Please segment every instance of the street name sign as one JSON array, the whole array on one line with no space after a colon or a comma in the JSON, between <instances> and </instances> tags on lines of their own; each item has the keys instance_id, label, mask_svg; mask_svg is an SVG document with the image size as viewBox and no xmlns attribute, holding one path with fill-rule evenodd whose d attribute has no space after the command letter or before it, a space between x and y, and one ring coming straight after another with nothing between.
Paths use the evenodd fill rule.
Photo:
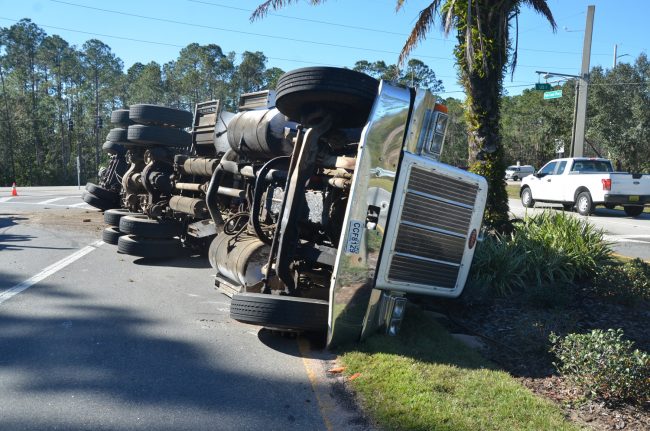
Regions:
<instances>
[{"instance_id":1,"label":"street name sign","mask_svg":"<svg viewBox=\"0 0 650 431\"><path fill-rule=\"evenodd\" d=\"M563 97L562 96L562 90L553 90L555 91L550 91L544 92L543 97L544 100L559 98Z\"/></svg>"},{"instance_id":2,"label":"street name sign","mask_svg":"<svg viewBox=\"0 0 650 431\"><path fill-rule=\"evenodd\" d=\"M535 90L546 91L552 90L551 89L551 84L547 83L539 83L535 84Z\"/></svg>"}]
</instances>

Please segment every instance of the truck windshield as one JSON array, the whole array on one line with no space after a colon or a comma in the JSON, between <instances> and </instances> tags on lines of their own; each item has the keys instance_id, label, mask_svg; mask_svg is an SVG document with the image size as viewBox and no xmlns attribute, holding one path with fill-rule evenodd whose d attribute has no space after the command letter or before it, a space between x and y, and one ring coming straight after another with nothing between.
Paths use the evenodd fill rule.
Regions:
<instances>
[{"instance_id":1,"label":"truck windshield","mask_svg":"<svg viewBox=\"0 0 650 431\"><path fill-rule=\"evenodd\" d=\"M612 172L613 170L610 162L601 160L579 160L574 163L571 169L571 172Z\"/></svg>"}]
</instances>

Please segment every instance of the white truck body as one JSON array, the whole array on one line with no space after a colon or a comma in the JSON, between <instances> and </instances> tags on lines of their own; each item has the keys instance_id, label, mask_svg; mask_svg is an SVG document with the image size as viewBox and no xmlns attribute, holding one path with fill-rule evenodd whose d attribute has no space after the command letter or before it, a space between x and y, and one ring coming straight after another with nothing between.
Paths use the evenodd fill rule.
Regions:
<instances>
[{"instance_id":1,"label":"white truck body","mask_svg":"<svg viewBox=\"0 0 650 431\"><path fill-rule=\"evenodd\" d=\"M565 158L552 160L533 175L523 178L520 193L524 205L528 207L533 206L535 201L541 202L562 203L567 210L574 207L583 215L590 214L596 205L604 205L611 208L617 205L622 205L628 215L637 216L643 211L643 206L650 203L650 175L614 172L610 160L602 158L586 158Z\"/></svg>"}]
</instances>

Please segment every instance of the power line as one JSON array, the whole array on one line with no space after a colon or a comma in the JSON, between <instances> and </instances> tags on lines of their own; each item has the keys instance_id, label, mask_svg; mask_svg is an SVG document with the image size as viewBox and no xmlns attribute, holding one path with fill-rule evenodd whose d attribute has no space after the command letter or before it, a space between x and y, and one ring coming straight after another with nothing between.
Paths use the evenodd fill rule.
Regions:
<instances>
[{"instance_id":1,"label":"power line","mask_svg":"<svg viewBox=\"0 0 650 431\"><path fill-rule=\"evenodd\" d=\"M408 36L407 33L392 32L387 30L378 29L349 25L326 21L310 19L274 13L268 13L268 15L283 18L307 22L316 23L358 30L403 36ZM190 2L235 10L244 11L251 14L254 10L232 6L197 0L187 0ZM439 38L437 39L431 38L437 40L446 40Z\"/></svg>"},{"instance_id":2,"label":"power line","mask_svg":"<svg viewBox=\"0 0 650 431\"><path fill-rule=\"evenodd\" d=\"M198 24L194 23L179 21L136 14L94 7L58 0L49 0L52 2L77 7L125 16L129 16L149 20L193 27L194 28L201 28L247 35L287 41L303 43L340 48L359 50L370 52L374 52L397 55L400 52L383 50L373 48L342 45L324 42L292 38L252 32ZM421 55L418 57L445 60L454 60L451 58L441 57L435 56Z\"/></svg>"}]
</instances>

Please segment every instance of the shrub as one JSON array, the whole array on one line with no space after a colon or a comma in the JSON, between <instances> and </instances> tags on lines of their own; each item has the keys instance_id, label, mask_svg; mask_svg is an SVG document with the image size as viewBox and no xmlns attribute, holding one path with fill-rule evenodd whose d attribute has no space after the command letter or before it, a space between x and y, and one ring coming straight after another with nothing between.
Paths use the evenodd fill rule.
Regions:
<instances>
[{"instance_id":1,"label":"shrub","mask_svg":"<svg viewBox=\"0 0 650 431\"><path fill-rule=\"evenodd\" d=\"M628 304L638 304L641 300L650 301L650 265L639 259L634 259L621 265L607 265L602 268L594 286L595 291L598 295L611 298L618 301Z\"/></svg>"},{"instance_id":2,"label":"shrub","mask_svg":"<svg viewBox=\"0 0 650 431\"><path fill-rule=\"evenodd\" d=\"M568 300L566 292L566 286L571 283L587 280L595 276L600 268L609 264L611 253L610 245L604 241L602 232L580 219L561 212L545 212L533 217L528 217L519 223L515 223L513 232L509 235L495 235L486 239L476 250L469 281L470 288L476 291L488 289L494 294L504 296L517 291L529 292L531 301L540 300L542 306L560 305Z\"/></svg>"},{"instance_id":3,"label":"shrub","mask_svg":"<svg viewBox=\"0 0 650 431\"><path fill-rule=\"evenodd\" d=\"M585 395L589 397L599 397L610 402L629 401L641 404L650 400L650 355L633 348L634 342L623 339L623 331L610 329L606 331L594 330L586 334L570 334L562 339L553 333L549 338L552 344L551 350L561 362L554 364L559 372L585 391Z\"/></svg>"}]
</instances>

